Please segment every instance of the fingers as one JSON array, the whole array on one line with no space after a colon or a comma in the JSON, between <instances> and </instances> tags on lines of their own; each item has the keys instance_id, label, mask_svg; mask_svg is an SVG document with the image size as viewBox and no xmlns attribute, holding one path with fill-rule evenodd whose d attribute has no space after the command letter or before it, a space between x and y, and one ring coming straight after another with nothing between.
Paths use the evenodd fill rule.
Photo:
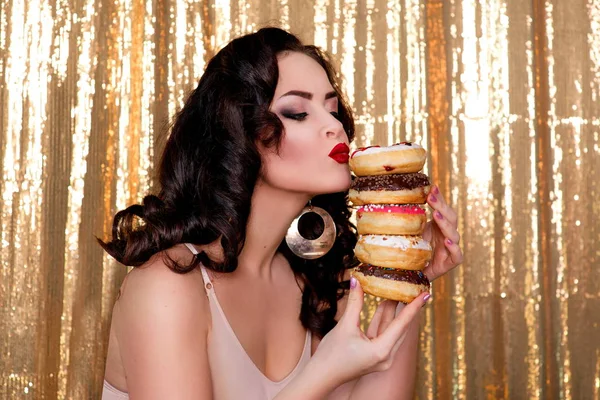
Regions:
<instances>
[{"instance_id":1,"label":"fingers","mask_svg":"<svg viewBox=\"0 0 600 400\"><path fill-rule=\"evenodd\" d=\"M437 210L433 212L433 217L435 221L440 229L444 237L448 238L454 243L458 244L460 240L460 236L456 228L455 224L446 218L440 211Z\"/></svg>"},{"instance_id":2,"label":"fingers","mask_svg":"<svg viewBox=\"0 0 600 400\"><path fill-rule=\"evenodd\" d=\"M418 315L422 308L431 297L429 293L426 292L421 294L405 307L389 325L385 331L373 341L379 346L381 346L382 352L386 352L389 353L397 342L406 332L410 324Z\"/></svg>"},{"instance_id":3,"label":"fingers","mask_svg":"<svg viewBox=\"0 0 600 400\"><path fill-rule=\"evenodd\" d=\"M385 302L381 302L377 308L370 323L366 334L369 339L372 339L378 336L379 326L385 306Z\"/></svg>"},{"instance_id":4,"label":"fingers","mask_svg":"<svg viewBox=\"0 0 600 400\"><path fill-rule=\"evenodd\" d=\"M340 319L340 324L350 324L353 326L358 326L360 322L360 313L362 309L364 300L364 294L361 286L357 279L353 275L350 280L350 290L346 306L344 313Z\"/></svg>"},{"instance_id":5,"label":"fingers","mask_svg":"<svg viewBox=\"0 0 600 400\"><path fill-rule=\"evenodd\" d=\"M432 282L438 277L438 276L433 269L433 265L436 265L431 263L422 271L424 273L431 283Z\"/></svg>"},{"instance_id":6,"label":"fingers","mask_svg":"<svg viewBox=\"0 0 600 400\"><path fill-rule=\"evenodd\" d=\"M386 300L384 305L380 323L378 329L377 335L379 335L386 330L395 317L396 306L398 302L389 300Z\"/></svg>"},{"instance_id":7,"label":"fingers","mask_svg":"<svg viewBox=\"0 0 600 400\"><path fill-rule=\"evenodd\" d=\"M397 301L385 300L380 302L370 322L366 335L369 339L373 339L382 333L394 318L396 313L396 307L398 303Z\"/></svg>"},{"instance_id":8,"label":"fingers","mask_svg":"<svg viewBox=\"0 0 600 400\"><path fill-rule=\"evenodd\" d=\"M417 323L420 318L422 314L418 313L415 318L417 319L417 321L409 326L408 326L406 330L399 339L394 346L390 354L390 358L394 359L396 353L402 345L404 342L404 337L409 333L411 329L415 329L418 330L419 328L419 324ZM432 300L428 300L427 303L428 303Z\"/></svg>"},{"instance_id":9,"label":"fingers","mask_svg":"<svg viewBox=\"0 0 600 400\"><path fill-rule=\"evenodd\" d=\"M448 239L444 239L444 249L436 249L433 260L427 265L423 271L427 278L431 281L453 269L463 262L464 258L460 246Z\"/></svg>"},{"instance_id":10,"label":"fingers","mask_svg":"<svg viewBox=\"0 0 600 400\"><path fill-rule=\"evenodd\" d=\"M405 307L407 305L401 302L397 302L396 308L395 311L395 315L393 316L397 316Z\"/></svg>"},{"instance_id":11,"label":"fingers","mask_svg":"<svg viewBox=\"0 0 600 400\"><path fill-rule=\"evenodd\" d=\"M443 248L436 249L432 259L429 264L424 268L423 272L431 282L433 281L450 270L454 267L451 262L448 249L444 246Z\"/></svg>"},{"instance_id":12,"label":"fingers","mask_svg":"<svg viewBox=\"0 0 600 400\"><path fill-rule=\"evenodd\" d=\"M457 215L455 211L448 205L438 187L439 186L432 186L431 190L427 198L427 202L435 211L439 211L444 218L449 221L452 225L456 226L457 220Z\"/></svg>"},{"instance_id":13,"label":"fingers","mask_svg":"<svg viewBox=\"0 0 600 400\"><path fill-rule=\"evenodd\" d=\"M444 243L447 250L448 250L449 254L454 266L456 266L462 263L463 261L463 254L461 249L459 245L455 242L454 242L450 239L446 239Z\"/></svg>"}]
</instances>

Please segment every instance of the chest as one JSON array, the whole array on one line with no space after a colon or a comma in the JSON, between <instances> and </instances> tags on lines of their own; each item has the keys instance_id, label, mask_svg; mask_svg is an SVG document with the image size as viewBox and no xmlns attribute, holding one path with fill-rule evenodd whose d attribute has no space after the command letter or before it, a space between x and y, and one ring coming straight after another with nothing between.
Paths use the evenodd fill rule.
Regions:
<instances>
[{"instance_id":1,"label":"chest","mask_svg":"<svg viewBox=\"0 0 600 400\"><path fill-rule=\"evenodd\" d=\"M215 304L211 307L212 317L212 323L222 325L214 328L219 328L219 343L224 346L228 338L232 343L227 346L235 349L239 343L240 358L247 358L264 377L275 382L282 380L294 370L304 352L307 337L306 332L299 319L302 297L300 289L293 281L291 285L277 285L257 284L249 287L247 281L241 285L235 282L218 282L213 283L212 299Z\"/></svg>"}]
</instances>

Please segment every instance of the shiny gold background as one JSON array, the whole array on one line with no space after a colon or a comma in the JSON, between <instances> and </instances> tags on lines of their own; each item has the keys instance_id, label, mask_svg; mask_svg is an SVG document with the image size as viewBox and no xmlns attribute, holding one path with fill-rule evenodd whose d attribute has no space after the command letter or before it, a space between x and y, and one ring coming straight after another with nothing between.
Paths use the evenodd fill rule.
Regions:
<instances>
[{"instance_id":1,"label":"shiny gold background","mask_svg":"<svg viewBox=\"0 0 600 400\"><path fill-rule=\"evenodd\" d=\"M418 399L598 399L600 390L600 235L598 185L600 162L600 1L596 0L429 0L113 0L0 0L0 219L0 398L99 398L110 314L117 287L127 270L105 257L93 236L108 237L113 212L137 200L152 187L152 169L160 152L160 137L170 119L201 74L206 61L232 37L271 23L285 27L331 52L343 77L344 87L357 116L357 145L392 143L403 139L419 141L431 151L427 170L459 213L465 265L434 284L434 304L427 309L422 333L417 392Z\"/></svg>"}]
</instances>

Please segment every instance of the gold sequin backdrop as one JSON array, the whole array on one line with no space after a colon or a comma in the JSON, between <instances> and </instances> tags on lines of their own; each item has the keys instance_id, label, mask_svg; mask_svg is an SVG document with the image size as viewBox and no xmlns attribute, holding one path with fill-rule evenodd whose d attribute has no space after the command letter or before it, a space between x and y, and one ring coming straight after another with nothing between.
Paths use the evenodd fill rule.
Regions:
<instances>
[{"instance_id":1,"label":"gold sequin backdrop","mask_svg":"<svg viewBox=\"0 0 600 400\"><path fill-rule=\"evenodd\" d=\"M600 0L280 0L36 0L0 0L0 163L1 167L0 338L0 398L99 398L111 305L126 270L107 258L94 242L94 235L108 237L112 213L133 202L151 187L152 169L161 150L154 144L215 51L232 37L274 22L331 52L343 77L345 91L357 115L357 145L392 143L404 139L420 141L431 151L427 170L459 213L465 265L434 284L434 304L427 309L422 332L417 395L419 399L598 399L600 390L600 278L597 271L600 258L600 194L595 183L600 177Z\"/></svg>"}]
</instances>

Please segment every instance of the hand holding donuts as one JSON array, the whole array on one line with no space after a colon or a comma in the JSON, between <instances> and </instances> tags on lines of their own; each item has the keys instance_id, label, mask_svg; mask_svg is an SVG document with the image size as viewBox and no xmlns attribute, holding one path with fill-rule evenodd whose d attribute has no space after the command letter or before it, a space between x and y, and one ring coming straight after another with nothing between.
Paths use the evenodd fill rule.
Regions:
<instances>
[{"instance_id":1,"label":"hand holding donuts","mask_svg":"<svg viewBox=\"0 0 600 400\"><path fill-rule=\"evenodd\" d=\"M344 313L337 325L322 339L317 350L311 359L311 363L318 362L327 365L327 373L336 375L331 377L338 385L368 373L386 371L391 365L397 351L404 340L409 327L421 311L423 305L429 300L430 296L426 294L422 294L413 302L405 307L396 315L395 310L395 302L380 307L382 312L384 308L391 308L387 312L378 314L371 322L371 328L364 334L360 327L360 316L364 300L363 291L359 282L355 281L351 285L350 292Z\"/></svg>"},{"instance_id":2,"label":"hand holding donuts","mask_svg":"<svg viewBox=\"0 0 600 400\"><path fill-rule=\"evenodd\" d=\"M396 302L381 303L365 335L360 326L361 314L364 300L363 291L359 283L355 279L351 279L350 291L344 312L337 325L324 336L310 361L297 378L293 380L278 393L274 400L294 398L298 398L297 393L305 393L309 390L323 398L334 389L347 382L374 372L388 371L392 366L399 350L405 341L409 330L422 311L423 307L431 297L427 294L422 294L409 304L402 308L396 313Z\"/></svg>"},{"instance_id":3,"label":"hand holding donuts","mask_svg":"<svg viewBox=\"0 0 600 400\"><path fill-rule=\"evenodd\" d=\"M423 271L431 281L448 272L463 262L463 254L459 245L460 239L460 235L457 229L457 214L446 202L439 190L438 186L433 186L426 202L433 208L433 220L426 223L423 233L423 239L431 243L433 250L432 258L429 264Z\"/></svg>"}]
</instances>

